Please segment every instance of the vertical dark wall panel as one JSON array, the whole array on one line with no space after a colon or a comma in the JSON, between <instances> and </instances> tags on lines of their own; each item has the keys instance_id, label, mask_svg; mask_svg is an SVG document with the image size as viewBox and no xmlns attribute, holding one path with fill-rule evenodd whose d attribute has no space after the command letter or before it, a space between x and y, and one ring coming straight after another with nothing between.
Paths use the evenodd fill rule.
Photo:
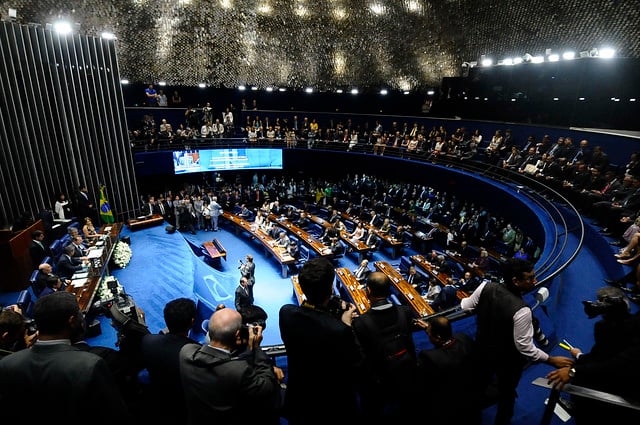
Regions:
<instances>
[{"instance_id":1,"label":"vertical dark wall panel","mask_svg":"<svg viewBox=\"0 0 640 425\"><path fill-rule=\"evenodd\" d=\"M0 135L0 226L5 227L24 211L35 213L53 208L58 192L64 192L68 198L78 189L79 184L86 184L91 198L99 205L99 185L106 185L108 198L117 220L124 220L133 214L139 203L127 128L116 53L115 41L75 34L62 35L39 26L0 22Z\"/></svg>"}]
</instances>

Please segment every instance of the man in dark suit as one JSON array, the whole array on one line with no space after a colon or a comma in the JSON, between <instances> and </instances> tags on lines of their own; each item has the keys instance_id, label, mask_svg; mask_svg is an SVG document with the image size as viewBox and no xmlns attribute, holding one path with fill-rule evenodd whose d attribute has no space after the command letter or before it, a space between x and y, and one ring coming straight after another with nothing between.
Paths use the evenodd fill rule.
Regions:
<instances>
[{"instance_id":1,"label":"man in dark suit","mask_svg":"<svg viewBox=\"0 0 640 425\"><path fill-rule=\"evenodd\" d=\"M3 406L11 406L3 410L3 418L11 422L23 422L25 413L19 406L25 406L26 401L32 399L34 388L49 396L39 398L37 402L38 408L30 409L28 414L30 423L43 423L54 420L58 422L81 423L90 418L92 424L110 424L114 421L112 415L95 415L96 407L104 404L118 413L118 422L129 424L133 423L131 416L105 360L100 357L73 347L69 342L82 326L84 318L74 294L63 291L59 291L39 298L36 302L33 315L39 332L38 341L29 349L21 350L6 357L0 361L0 396ZM64 393L64 397L57 397Z\"/></svg>"},{"instance_id":2,"label":"man in dark suit","mask_svg":"<svg viewBox=\"0 0 640 425\"><path fill-rule=\"evenodd\" d=\"M161 423L183 423L187 414L180 374L180 361L179 356L181 348L187 344L199 344L189 337L189 332L196 319L196 304L191 298L178 298L168 302L165 306L163 312L165 322L167 329L157 334L148 334L143 336L141 344L141 365L146 368L149 374L149 390L150 400L154 405L146 412ZM155 408L162 405L162 409Z\"/></svg>"},{"instance_id":3,"label":"man in dark suit","mask_svg":"<svg viewBox=\"0 0 640 425\"><path fill-rule=\"evenodd\" d=\"M358 345L350 325L355 311L355 306L344 302L331 303L335 275L335 271L331 262L321 256L306 261L298 275L300 286L307 299L301 305L287 304L281 307L279 313L280 334L287 351L289 368L284 408L290 425L310 424L310 417L315 424L336 422L336 412L340 412L340 423L357 423L358 413L357 380L352 379L360 360ZM318 409L318 406L332 406L328 408Z\"/></svg>"},{"instance_id":4,"label":"man in dark suit","mask_svg":"<svg viewBox=\"0 0 640 425\"><path fill-rule=\"evenodd\" d=\"M277 375L270 359L259 346L262 339L262 326L251 326L248 330L248 340L247 349L241 356L237 356L237 350L241 347L242 317L239 312L229 308L223 308L213 313L209 321L208 333L211 341L206 345L187 344L180 350L180 372L188 412L187 419L180 422L192 425L201 423L204 417L213 423L231 423L246 424L269 423L264 419L276 417L280 392L280 385L283 375Z\"/></svg>"},{"instance_id":5,"label":"man in dark suit","mask_svg":"<svg viewBox=\"0 0 640 425\"><path fill-rule=\"evenodd\" d=\"M98 218L96 212L96 208L93 202L89 198L87 187L85 184L81 184L75 198L75 203L76 215L81 218L90 217L93 222L98 222Z\"/></svg>"},{"instance_id":6,"label":"man in dark suit","mask_svg":"<svg viewBox=\"0 0 640 425\"><path fill-rule=\"evenodd\" d=\"M149 196L148 201L144 203L141 207L141 211L142 215L144 215L148 216L154 214L156 211L156 204L154 196Z\"/></svg>"},{"instance_id":7,"label":"man in dark suit","mask_svg":"<svg viewBox=\"0 0 640 425\"><path fill-rule=\"evenodd\" d=\"M452 412L457 412L455 416L460 418L460 423L471 424L481 424L480 391L474 379L475 364L476 358L474 341L469 335L462 333L453 334L450 321L444 315L417 322L425 329L434 348L421 350L418 354L419 379L423 382L438 382L439 390L423 400L427 404L430 417L434 424L445 424L450 422ZM465 409L457 409L462 401L465 405ZM457 397L450 397L454 392Z\"/></svg>"},{"instance_id":8,"label":"man in dark suit","mask_svg":"<svg viewBox=\"0 0 640 425\"><path fill-rule=\"evenodd\" d=\"M363 314L353 320L352 328L361 346L364 357L363 361L365 378L362 384L362 403L366 422L381 419L403 422L411 416L412 407L415 403L417 362L416 353L412 332L420 328L413 324L418 317L410 307L403 305L395 305L389 299L391 292L391 283L384 273L375 271L368 275L366 292L372 307ZM390 373L387 363L390 357L398 362L403 355L407 356L406 362ZM400 341L401 345L395 346L391 353L385 351L390 338L394 341Z\"/></svg>"},{"instance_id":9,"label":"man in dark suit","mask_svg":"<svg viewBox=\"0 0 640 425\"><path fill-rule=\"evenodd\" d=\"M367 259L363 259L356 270L354 271L354 275L358 281L363 283L367 281L366 280L371 271L368 266L369 262L369 260Z\"/></svg>"},{"instance_id":10,"label":"man in dark suit","mask_svg":"<svg viewBox=\"0 0 640 425\"><path fill-rule=\"evenodd\" d=\"M235 299L234 303L236 310L241 311L245 307L253 304L253 298L250 291L247 278L243 276L240 279L239 284L235 291Z\"/></svg>"},{"instance_id":11,"label":"man in dark suit","mask_svg":"<svg viewBox=\"0 0 640 425\"><path fill-rule=\"evenodd\" d=\"M245 277L247 280L249 292L253 299L253 287L255 283L255 263L251 254L247 254L245 257L246 262L241 262L239 269L242 277Z\"/></svg>"},{"instance_id":12,"label":"man in dark suit","mask_svg":"<svg viewBox=\"0 0 640 425\"><path fill-rule=\"evenodd\" d=\"M67 278L71 278L73 274L84 269L84 264L87 264L87 260L86 257L74 257L75 248L72 243L64 248L64 253L60 257L57 264L56 269L57 273L62 277Z\"/></svg>"},{"instance_id":13,"label":"man in dark suit","mask_svg":"<svg viewBox=\"0 0 640 425\"><path fill-rule=\"evenodd\" d=\"M29 248L29 251L34 269L38 268L44 258L51 255L49 247L45 245L44 241L45 237L45 233L40 230L35 230L32 234L32 241Z\"/></svg>"}]
</instances>

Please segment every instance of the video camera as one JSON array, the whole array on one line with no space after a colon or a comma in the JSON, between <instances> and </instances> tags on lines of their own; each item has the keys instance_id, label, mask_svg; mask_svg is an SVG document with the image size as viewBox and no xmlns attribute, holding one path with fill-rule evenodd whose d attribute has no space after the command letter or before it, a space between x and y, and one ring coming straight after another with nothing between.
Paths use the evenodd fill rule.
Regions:
<instances>
[{"instance_id":1,"label":"video camera","mask_svg":"<svg viewBox=\"0 0 640 425\"><path fill-rule=\"evenodd\" d=\"M130 295L119 291L117 279L112 279L107 281L107 287L111 290L113 297L95 302L92 307L97 312L105 314L105 316L111 318L111 325L117 332L118 340L116 345L120 346L127 340L132 340L138 343L142 336L149 333L143 316L139 312L133 299Z\"/></svg>"},{"instance_id":2,"label":"video camera","mask_svg":"<svg viewBox=\"0 0 640 425\"><path fill-rule=\"evenodd\" d=\"M600 315L607 315L612 316L619 315L621 316L627 313L629 308L623 296L607 296L600 300L594 301L582 301L584 306L584 310L590 320Z\"/></svg>"}]
</instances>

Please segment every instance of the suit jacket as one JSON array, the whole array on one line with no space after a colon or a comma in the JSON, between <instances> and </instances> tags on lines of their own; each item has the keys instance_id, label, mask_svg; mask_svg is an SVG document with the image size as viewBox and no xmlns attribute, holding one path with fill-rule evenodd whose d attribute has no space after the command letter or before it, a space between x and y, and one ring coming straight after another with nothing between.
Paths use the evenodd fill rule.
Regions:
<instances>
[{"instance_id":1,"label":"suit jacket","mask_svg":"<svg viewBox=\"0 0 640 425\"><path fill-rule=\"evenodd\" d=\"M100 357L64 343L48 345L36 343L31 349L19 351L4 358L0 363L0 399L4 406L14 406L3 411L3 417L8 421L24 422L27 413L29 423L44 423L55 420L60 423L84 423L89 417L92 424L113 424L112 415L95 414L96 406L104 405L118 413L118 422L131 424L132 420L115 381L105 361ZM27 412L22 408L37 396L37 408L32 408Z\"/></svg>"},{"instance_id":2,"label":"suit jacket","mask_svg":"<svg viewBox=\"0 0 640 425\"><path fill-rule=\"evenodd\" d=\"M434 416L434 423L447 423L451 418L451 412L455 412L465 419L464 423L471 423L480 424L480 406L476 403L480 401L480 393L475 384L473 378L476 368L474 364L475 354L475 344L471 337L463 333L453 334L452 342L441 347L423 350L418 352L419 375L422 382L430 381L438 382L443 391L432 394L425 400ZM459 404L464 402L466 409L458 409ZM451 394L456 394L456 397L451 397Z\"/></svg>"},{"instance_id":3,"label":"suit jacket","mask_svg":"<svg viewBox=\"0 0 640 425\"><path fill-rule=\"evenodd\" d=\"M235 302L234 300L236 310L241 311L243 307L245 307L253 304L253 298L250 290L248 286L246 288L239 284L235 291Z\"/></svg>"},{"instance_id":4,"label":"suit jacket","mask_svg":"<svg viewBox=\"0 0 640 425\"><path fill-rule=\"evenodd\" d=\"M360 354L352 328L343 323L340 319L323 310L310 307L287 304L281 307L279 313L280 334L287 351L288 361L288 377L285 401L285 409L288 413L289 425L310 424L309 413L313 412L313 423L336 423L336 412L340 412L340 423L354 423L358 407L357 394L357 380L353 379L354 370L360 361ZM318 410L317 406L332 406Z\"/></svg>"},{"instance_id":5,"label":"suit jacket","mask_svg":"<svg viewBox=\"0 0 640 425\"><path fill-rule=\"evenodd\" d=\"M367 278L371 271L368 267L362 267L361 269L360 265L354 272L354 274L357 280L362 281L366 281Z\"/></svg>"},{"instance_id":6,"label":"suit jacket","mask_svg":"<svg viewBox=\"0 0 640 425\"><path fill-rule=\"evenodd\" d=\"M35 270L41 264L43 259L51 254L49 247L42 242L38 242L33 239L29 247L29 251L31 258Z\"/></svg>"},{"instance_id":7,"label":"suit jacket","mask_svg":"<svg viewBox=\"0 0 640 425\"><path fill-rule=\"evenodd\" d=\"M230 354L207 345L186 344L180 351L180 371L188 412L188 424L201 424L204 417L212 423L234 425L265 423L264 418L272 415L280 393L280 386L273 370L270 358L259 348L245 354L241 357L234 357Z\"/></svg>"},{"instance_id":8,"label":"suit jacket","mask_svg":"<svg viewBox=\"0 0 640 425\"><path fill-rule=\"evenodd\" d=\"M65 278L70 278L76 272L83 269L82 261L74 257L70 257L66 254L62 254L57 264L56 269L58 275Z\"/></svg>"},{"instance_id":9,"label":"suit jacket","mask_svg":"<svg viewBox=\"0 0 640 425\"><path fill-rule=\"evenodd\" d=\"M156 419L166 423L174 422L170 420L184 421L187 413L180 373L180 352L183 346L190 344L198 344L198 342L187 337L170 333L168 334L148 334L143 336L140 347L141 351L141 363L148 371L150 383L149 389L155 403L164 408L160 409L152 409L147 413L152 414L156 412Z\"/></svg>"},{"instance_id":10,"label":"suit jacket","mask_svg":"<svg viewBox=\"0 0 640 425\"><path fill-rule=\"evenodd\" d=\"M253 285L255 282L255 264L252 260L251 262L247 261L248 262L243 263L241 267L240 268L241 276L247 278L249 285Z\"/></svg>"}]
</instances>

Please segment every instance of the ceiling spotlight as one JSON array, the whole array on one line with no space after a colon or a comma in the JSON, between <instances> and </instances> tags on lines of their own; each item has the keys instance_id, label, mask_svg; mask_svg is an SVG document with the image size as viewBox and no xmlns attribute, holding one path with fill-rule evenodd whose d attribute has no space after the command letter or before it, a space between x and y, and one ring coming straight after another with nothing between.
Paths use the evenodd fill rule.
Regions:
<instances>
[{"instance_id":1,"label":"ceiling spotlight","mask_svg":"<svg viewBox=\"0 0 640 425\"><path fill-rule=\"evenodd\" d=\"M102 32L101 34L101 38L108 40L112 40L116 39L116 37L114 33L110 32Z\"/></svg>"},{"instance_id":2,"label":"ceiling spotlight","mask_svg":"<svg viewBox=\"0 0 640 425\"><path fill-rule=\"evenodd\" d=\"M407 95L411 92L407 90L402 93L405 95Z\"/></svg>"},{"instance_id":3,"label":"ceiling spotlight","mask_svg":"<svg viewBox=\"0 0 640 425\"><path fill-rule=\"evenodd\" d=\"M240 85L239 87L238 85L238 90L242 91L246 90L246 86L242 85Z\"/></svg>"},{"instance_id":4,"label":"ceiling spotlight","mask_svg":"<svg viewBox=\"0 0 640 425\"><path fill-rule=\"evenodd\" d=\"M522 57L517 57L513 58L513 64L520 64L524 62L522 61L524 61Z\"/></svg>"},{"instance_id":5,"label":"ceiling spotlight","mask_svg":"<svg viewBox=\"0 0 640 425\"><path fill-rule=\"evenodd\" d=\"M511 58L507 58L502 61L503 66L504 65L512 65L514 64L514 60Z\"/></svg>"},{"instance_id":6,"label":"ceiling spotlight","mask_svg":"<svg viewBox=\"0 0 640 425\"><path fill-rule=\"evenodd\" d=\"M481 64L483 67L487 67L492 65L493 64L493 60L489 58L485 58L481 60Z\"/></svg>"},{"instance_id":7,"label":"ceiling spotlight","mask_svg":"<svg viewBox=\"0 0 640 425\"><path fill-rule=\"evenodd\" d=\"M58 33L64 35L68 34L72 32L72 28L71 24L67 21L58 21L53 24L53 29Z\"/></svg>"},{"instance_id":8,"label":"ceiling spotlight","mask_svg":"<svg viewBox=\"0 0 640 425\"><path fill-rule=\"evenodd\" d=\"M428 90L427 93L427 95L431 96L435 94L435 91L433 90Z\"/></svg>"},{"instance_id":9,"label":"ceiling spotlight","mask_svg":"<svg viewBox=\"0 0 640 425\"><path fill-rule=\"evenodd\" d=\"M338 89L337 88L336 93L340 94L344 92L343 91L342 89Z\"/></svg>"},{"instance_id":10,"label":"ceiling spotlight","mask_svg":"<svg viewBox=\"0 0 640 425\"><path fill-rule=\"evenodd\" d=\"M604 58L613 58L615 54L615 50L611 48L602 48L599 53L599 57Z\"/></svg>"},{"instance_id":11,"label":"ceiling spotlight","mask_svg":"<svg viewBox=\"0 0 640 425\"><path fill-rule=\"evenodd\" d=\"M544 61L544 57L542 56L535 56L531 58L531 63L543 63Z\"/></svg>"},{"instance_id":12,"label":"ceiling spotlight","mask_svg":"<svg viewBox=\"0 0 640 425\"><path fill-rule=\"evenodd\" d=\"M307 87L306 89L305 87L305 92L307 93L311 93L313 92L313 88L309 87Z\"/></svg>"},{"instance_id":13,"label":"ceiling spotlight","mask_svg":"<svg viewBox=\"0 0 640 425\"><path fill-rule=\"evenodd\" d=\"M568 52L564 52L562 56L564 60L571 60L575 58L575 52L571 51L566 51Z\"/></svg>"},{"instance_id":14,"label":"ceiling spotlight","mask_svg":"<svg viewBox=\"0 0 640 425\"><path fill-rule=\"evenodd\" d=\"M157 84L160 86L166 86L166 82L165 81L161 81Z\"/></svg>"},{"instance_id":15,"label":"ceiling spotlight","mask_svg":"<svg viewBox=\"0 0 640 425\"><path fill-rule=\"evenodd\" d=\"M285 92L286 90L286 88L282 87L281 87L277 90L280 92Z\"/></svg>"},{"instance_id":16,"label":"ceiling spotlight","mask_svg":"<svg viewBox=\"0 0 640 425\"><path fill-rule=\"evenodd\" d=\"M122 79L121 81L121 85L122 84L124 85L129 84L129 80L127 79Z\"/></svg>"},{"instance_id":17,"label":"ceiling spotlight","mask_svg":"<svg viewBox=\"0 0 640 425\"><path fill-rule=\"evenodd\" d=\"M380 92L381 95L386 95L388 94L388 90L386 89L381 89Z\"/></svg>"},{"instance_id":18,"label":"ceiling spotlight","mask_svg":"<svg viewBox=\"0 0 640 425\"><path fill-rule=\"evenodd\" d=\"M552 54L548 56L549 63L550 62L555 62L559 61L560 58L558 54Z\"/></svg>"},{"instance_id":19,"label":"ceiling spotlight","mask_svg":"<svg viewBox=\"0 0 640 425\"><path fill-rule=\"evenodd\" d=\"M273 88L271 87L267 87L266 90L268 92L272 92L273 90Z\"/></svg>"},{"instance_id":20,"label":"ceiling spotlight","mask_svg":"<svg viewBox=\"0 0 640 425\"><path fill-rule=\"evenodd\" d=\"M198 86L200 88L206 88L206 84L204 83L199 83Z\"/></svg>"},{"instance_id":21,"label":"ceiling spotlight","mask_svg":"<svg viewBox=\"0 0 640 425\"><path fill-rule=\"evenodd\" d=\"M257 91L258 89L258 87L256 86L252 86L251 89L253 91Z\"/></svg>"},{"instance_id":22,"label":"ceiling spotlight","mask_svg":"<svg viewBox=\"0 0 640 425\"><path fill-rule=\"evenodd\" d=\"M358 94L358 90L357 88L353 88L351 91L351 94L355 95Z\"/></svg>"}]
</instances>

